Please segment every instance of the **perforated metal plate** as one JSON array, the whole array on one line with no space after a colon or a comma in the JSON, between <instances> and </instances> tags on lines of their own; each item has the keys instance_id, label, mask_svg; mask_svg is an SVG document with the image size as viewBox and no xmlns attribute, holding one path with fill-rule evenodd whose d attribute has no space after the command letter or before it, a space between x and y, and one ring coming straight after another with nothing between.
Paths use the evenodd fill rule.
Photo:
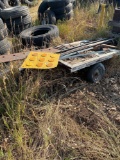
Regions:
<instances>
[{"instance_id":1,"label":"perforated metal plate","mask_svg":"<svg viewBox=\"0 0 120 160\"><path fill-rule=\"evenodd\" d=\"M53 68L57 67L59 58L60 56L60 54L57 54L45 52L39 52L31 51L28 56L23 63L21 67L22 68L26 68L41 69L46 69Z\"/></svg>"}]
</instances>

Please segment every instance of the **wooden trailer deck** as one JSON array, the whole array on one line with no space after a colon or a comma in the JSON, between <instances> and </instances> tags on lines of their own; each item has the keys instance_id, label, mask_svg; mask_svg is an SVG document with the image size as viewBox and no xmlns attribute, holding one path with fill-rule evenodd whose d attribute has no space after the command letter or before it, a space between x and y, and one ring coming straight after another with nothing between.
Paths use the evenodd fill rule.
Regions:
<instances>
[{"instance_id":1,"label":"wooden trailer deck","mask_svg":"<svg viewBox=\"0 0 120 160\"><path fill-rule=\"evenodd\" d=\"M118 49L117 51L115 46L106 44L107 43L111 41L113 39L108 39L110 40L101 40L89 42L85 41L76 42L74 43L65 45L65 47L63 46L59 47L61 46L57 47L60 48L62 47L61 56L59 62L69 68L70 71L73 72L83 69L87 67L89 67L93 65L104 61L110 59L114 56L120 53L120 52Z\"/></svg>"},{"instance_id":2,"label":"wooden trailer deck","mask_svg":"<svg viewBox=\"0 0 120 160\"><path fill-rule=\"evenodd\" d=\"M88 56L82 57L82 56L78 58L74 58L70 59L69 58L66 60L60 60L60 63L66 66L70 69L71 72L73 72L83 69L87 67L89 67L97 63L99 63L112 58L113 56L117 55L118 51L116 50L106 50L108 51L99 52L95 51L95 52L92 51L86 54L90 54Z\"/></svg>"}]
</instances>

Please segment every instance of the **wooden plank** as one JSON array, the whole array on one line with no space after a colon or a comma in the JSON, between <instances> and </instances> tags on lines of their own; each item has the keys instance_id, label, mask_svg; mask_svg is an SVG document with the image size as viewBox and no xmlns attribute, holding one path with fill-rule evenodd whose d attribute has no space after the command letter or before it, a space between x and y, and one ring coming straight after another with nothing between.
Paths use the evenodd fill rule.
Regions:
<instances>
[{"instance_id":1,"label":"wooden plank","mask_svg":"<svg viewBox=\"0 0 120 160\"><path fill-rule=\"evenodd\" d=\"M70 66L69 64L70 68L71 66L71 72L74 72L81 69L88 67L90 67L90 66L100 62L102 62L111 58L116 54L117 56L117 52L114 51L103 55L99 55L101 56L99 57L92 58L83 62L80 62L76 64Z\"/></svg>"},{"instance_id":2,"label":"wooden plank","mask_svg":"<svg viewBox=\"0 0 120 160\"><path fill-rule=\"evenodd\" d=\"M60 63L70 68L71 68L71 65L69 63L62 60L59 60Z\"/></svg>"},{"instance_id":3,"label":"wooden plank","mask_svg":"<svg viewBox=\"0 0 120 160\"><path fill-rule=\"evenodd\" d=\"M55 47L56 49L62 46L69 47L70 45L74 45L72 46L77 45L81 45L79 44L83 42L81 41L77 41L75 42L63 44L60 45Z\"/></svg>"},{"instance_id":4,"label":"wooden plank","mask_svg":"<svg viewBox=\"0 0 120 160\"><path fill-rule=\"evenodd\" d=\"M110 45L104 44L100 45L107 48L110 48L117 49L117 46Z\"/></svg>"},{"instance_id":5,"label":"wooden plank","mask_svg":"<svg viewBox=\"0 0 120 160\"><path fill-rule=\"evenodd\" d=\"M118 51L116 50L114 51L110 51L109 53L105 53L98 56L100 57L95 57L85 60L81 62L79 62L75 64L73 64L73 65L66 61L60 60L59 62L68 67L70 67L68 68L72 71L70 72L74 72L84 68L88 67L97 63L100 62L107 60L113 57L113 56L118 54Z\"/></svg>"}]
</instances>

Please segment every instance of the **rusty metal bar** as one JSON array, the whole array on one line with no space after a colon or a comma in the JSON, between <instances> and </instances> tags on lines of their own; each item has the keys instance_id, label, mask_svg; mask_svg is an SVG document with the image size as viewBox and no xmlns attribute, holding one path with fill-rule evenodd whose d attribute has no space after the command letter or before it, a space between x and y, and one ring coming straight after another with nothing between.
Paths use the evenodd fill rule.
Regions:
<instances>
[{"instance_id":1,"label":"rusty metal bar","mask_svg":"<svg viewBox=\"0 0 120 160\"><path fill-rule=\"evenodd\" d=\"M22 52L13 54L5 55L0 55L0 63L4 63L13 61L25 59L29 53L31 51L27 52L29 51L25 52ZM37 52L51 52L49 53L53 52L51 53L56 53L61 50L55 49L52 47L50 48L38 50L34 51Z\"/></svg>"}]
</instances>

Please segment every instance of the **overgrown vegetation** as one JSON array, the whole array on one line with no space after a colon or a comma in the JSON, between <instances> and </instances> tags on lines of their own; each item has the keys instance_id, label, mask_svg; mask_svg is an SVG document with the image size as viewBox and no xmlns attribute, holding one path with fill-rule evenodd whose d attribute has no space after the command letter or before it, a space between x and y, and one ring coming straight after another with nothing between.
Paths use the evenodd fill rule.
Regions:
<instances>
[{"instance_id":1,"label":"overgrown vegetation","mask_svg":"<svg viewBox=\"0 0 120 160\"><path fill-rule=\"evenodd\" d=\"M0 159L5 160L80 160L120 160L120 132L118 123L115 120L110 114L107 110L119 113L119 109L120 103L116 101L114 102L110 97L111 95L106 98L107 91L111 88L111 93L114 89L111 85L112 82L106 83L105 81L98 84L89 84L81 80L79 74L69 74L66 70L61 67L59 67L53 70L40 71L36 70L27 71L22 75L11 65L11 70L10 74L5 74L0 80ZM58 26L60 30L61 42L70 42L83 39L93 39L107 36L106 31L108 30L107 21L112 18L112 11L108 12L108 16L105 18L105 22L103 28L98 28L98 20L99 15L96 14L97 4L95 4L90 6L90 8L83 8L75 10L75 16L72 20L64 22L58 22ZM109 64L113 64L109 69L108 74L111 78L117 75L116 82L120 87L119 78L120 77L119 70L120 59L115 60ZM105 78L107 80L107 74Z\"/></svg>"}]
</instances>

